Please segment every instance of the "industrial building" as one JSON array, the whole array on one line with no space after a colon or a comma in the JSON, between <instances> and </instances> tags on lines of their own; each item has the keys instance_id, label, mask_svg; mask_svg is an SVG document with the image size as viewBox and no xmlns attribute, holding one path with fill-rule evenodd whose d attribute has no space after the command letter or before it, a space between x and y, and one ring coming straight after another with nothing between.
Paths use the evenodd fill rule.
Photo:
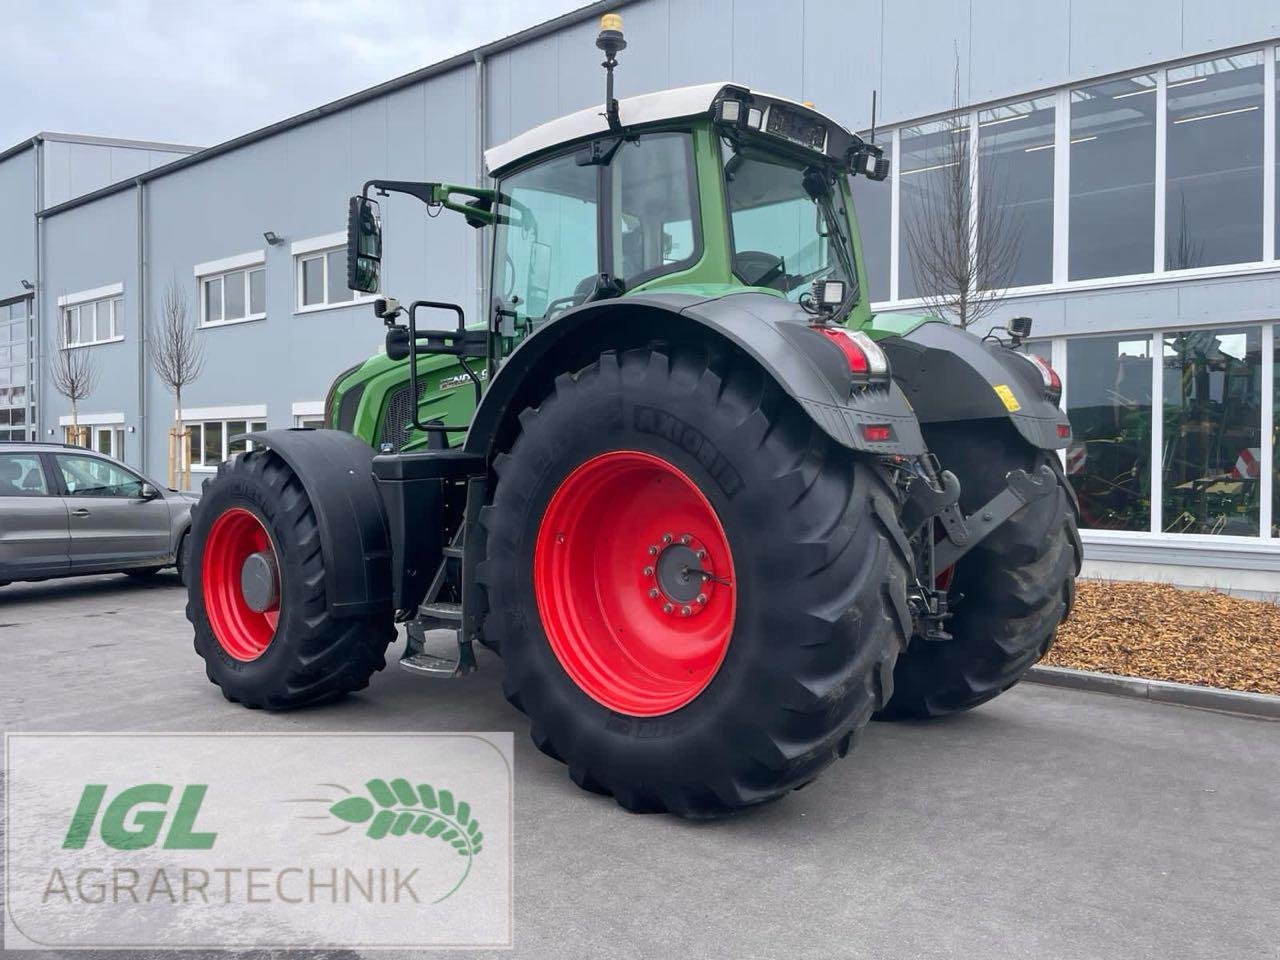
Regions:
<instances>
[{"instance_id":1,"label":"industrial building","mask_svg":"<svg viewBox=\"0 0 1280 960\"><path fill-rule=\"evenodd\" d=\"M1233 2L1229 15L1208 0L1028 4L1004 0L925 0L909 4L831 0L640 0L589 7L208 149L41 135L0 154L0 324L9 326L8 354L0 335L0 429L58 437L69 423L69 405L42 374L54 350L91 350L101 377L78 411L94 445L163 477L175 404L147 363L147 324L170 287L184 291L205 346L206 369L183 397L197 478L237 449L230 437L249 427L315 423L333 376L381 347L382 326L347 289L340 261L347 197L371 177L483 183L482 151L542 122L603 100L603 76L593 44L600 12L619 9L629 43L617 75L620 96L722 79L816 104L854 130L871 127L872 90L877 92L877 135L894 167L888 182L854 184L873 305L880 312L922 310L906 225L949 161L942 147L957 115L972 159L973 196L991 190L1020 233L1008 296L984 324L1023 314L1034 318L1034 346L1060 371L1076 437L1065 466L1081 498L1088 573L1275 592L1280 581L1280 484L1275 440L1280 421L1280 268L1277 211L1280 7L1262 0ZM399 297L457 301L474 317L488 312L483 236L454 218L428 219L420 203L386 201L384 287Z\"/></svg>"}]
</instances>

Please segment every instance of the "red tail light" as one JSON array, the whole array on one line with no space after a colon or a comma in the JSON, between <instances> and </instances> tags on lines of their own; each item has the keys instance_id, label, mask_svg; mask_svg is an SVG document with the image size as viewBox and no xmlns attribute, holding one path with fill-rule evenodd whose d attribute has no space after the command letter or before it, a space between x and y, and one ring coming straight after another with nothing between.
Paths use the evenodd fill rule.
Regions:
<instances>
[{"instance_id":1,"label":"red tail light","mask_svg":"<svg viewBox=\"0 0 1280 960\"><path fill-rule=\"evenodd\" d=\"M1062 384L1059 376L1049 363L1039 356L1033 353L1019 354L1035 366L1041 374L1046 396L1056 402L1061 398L1062 390Z\"/></svg>"},{"instance_id":2,"label":"red tail light","mask_svg":"<svg viewBox=\"0 0 1280 960\"><path fill-rule=\"evenodd\" d=\"M849 366L851 374L859 378L887 379L889 374L888 359L883 350L867 335L859 331L852 331L840 326L826 326L814 328L837 346L844 355Z\"/></svg>"}]
</instances>

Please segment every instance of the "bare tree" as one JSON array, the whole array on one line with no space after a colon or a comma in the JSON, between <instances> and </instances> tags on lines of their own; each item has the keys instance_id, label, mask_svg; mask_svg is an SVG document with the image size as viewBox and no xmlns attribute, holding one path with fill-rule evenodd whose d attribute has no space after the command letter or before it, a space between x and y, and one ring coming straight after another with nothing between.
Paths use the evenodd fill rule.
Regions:
<instances>
[{"instance_id":1,"label":"bare tree","mask_svg":"<svg viewBox=\"0 0 1280 960\"><path fill-rule=\"evenodd\" d=\"M932 313L965 328L990 314L1005 297L1020 249L1021 222L1013 216L1005 178L1001 177L993 159L984 164L976 199L971 192L973 155L967 112L962 112L959 56L955 66L952 114L940 124L941 145L915 174L921 177L919 188L909 192L905 181L900 188L903 199L902 227L918 293ZM912 175L899 164L898 176Z\"/></svg>"},{"instance_id":2,"label":"bare tree","mask_svg":"<svg viewBox=\"0 0 1280 960\"><path fill-rule=\"evenodd\" d=\"M48 364L48 377L57 392L69 400L71 407L71 419L72 441L79 444L82 440L78 418L78 404L91 394L96 387L100 371L90 349L61 346L54 352Z\"/></svg>"},{"instance_id":3,"label":"bare tree","mask_svg":"<svg viewBox=\"0 0 1280 960\"><path fill-rule=\"evenodd\" d=\"M176 276L172 276L162 297L159 316L151 326L148 337L148 350L151 364L157 375L175 397L175 423L171 433L170 474L171 484L175 479L175 453L184 466L182 471L185 475L186 457L183 453L185 442L182 408L182 393L184 388L195 381L202 372L205 360L204 345L191 318L186 293Z\"/></svg>"}]
</instances>

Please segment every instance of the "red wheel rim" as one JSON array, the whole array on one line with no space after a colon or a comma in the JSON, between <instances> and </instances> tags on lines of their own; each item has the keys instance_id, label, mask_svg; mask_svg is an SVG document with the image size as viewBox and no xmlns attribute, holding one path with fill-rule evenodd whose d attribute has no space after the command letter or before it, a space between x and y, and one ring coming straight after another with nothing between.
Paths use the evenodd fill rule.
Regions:
<instances>
[{"instance_id":1,"label":"red wheel rim","mask_svg":"<svg viewBox=\"0 0 1280 960\"><path fill-rule=\"evenodd\" d=\"M736 583L728 540L711 504L685 473L657 456L635 450L605 453L580 465L562 482L549 503L538 532L534 561L534 588L541 620L553 651L565 671L586 694L615 712L636 716L654 716L672 712L692 702L710 683L725 657L734 624Z\"/></svg>"},{"instance_id":2,"label":"red wheel rim","mask_svg":"<svg viewBox=\"0 0 1280 960\"><path fill-rule=\"evenodd\" d=\"M206 614L215 637L229 656L242 661L253 661L265 652L274 637L279 617L279 600L277 596L266 610L253 610L243 592L242 574L246 561L254 554L268 554L276 560L275 548L263 523L255 514L245 508L235 507L224 512L214 521L205 543L202 560L202 585Z\"/></svg>"}]
</instances>

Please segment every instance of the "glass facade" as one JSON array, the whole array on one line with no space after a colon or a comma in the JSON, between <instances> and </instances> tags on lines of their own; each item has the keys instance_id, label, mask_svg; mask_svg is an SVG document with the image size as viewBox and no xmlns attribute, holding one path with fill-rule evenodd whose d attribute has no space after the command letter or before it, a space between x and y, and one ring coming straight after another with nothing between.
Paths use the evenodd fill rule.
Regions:
<instances>
[{"instance_id":1,"label":"glass facade","mask_svg":"<svg viewBox=\"0 0 1280 960\"><path fill-rule=\"evenodd\" d=\"M941 282L924 278L919 236L956 236L948 250L969 246L981 285L996 290L1070 286L1113 278L1140 278L1275 261L1280 253L1280 217L1268 208L1266 192L1280 195L1280 123L1273 123L1273 141L1265 137L1269 114L1280 112L1280 78L1267 87L1267 73L1280 59L1280 46L1268 46L1066 88L1031 99L978 108L928 122L904 125L888 136L896 146L891 175L899 178L899 190L887 202L867 182L854 178L874 303L920 300ZM897 250L892 262L885 255L896 226ZM994 244L984 224L1000 224ZM978 138L970 164L970 132ZM939 219L939 206L956 215ZM979 220L973 230L967 219L972 212Z\"/></svg>"},{"instance_id":2,"label":"glass facade","mask_svg":"<svg viewBox=\"0 0 1280 960\"><path fill-rule=\"evenodd\" d=\"M967 123L961 117L942 122L907 128L901 131L899 174L900 179L899 292L899 299L915 298L929 292L925 272L915 262L917 248L946 221L948 209L967 221L969 168Z\"/></svg>"},{"instance_id":3,"label":"glass facade","mask_svg":"<svg viewBox=\"0 0 1280 960\"><path fill-rule=\"evenodd\" d=\"M1071 91L1069 152L1070 188L1068 275L1069 280L1093 279L1113 275L1149 273L1154 269L1154 246L1157 78L1153 73L1105 82Z\"/></svg>"},{"instance_id":4,"label":"glass facade","mask_svg":"<svg viewBox=\"0 0 1280 960\"><path fill-rule=\"evenodd\" d=\"M28 352L30 298L24 298L8 304L0 305L0 440L30 440L35 435L30 432L34 417L29 414L29 386L31 382L32 362Z\"/></svg>"},{"instance_id":5,"label":"glass facade","mask_svg":"<svg viewBox=\"0 0 1280 960\"><path fill-rule=\"evenodd\" d=\"M1053 279L1055 110L1053 97L1044 97L982 111L978 115L979 169L977 251L980 283L989 288L1015 287L1049 283Z\"/></svg>"},{"instance_id":6,"label":"glass facade","mask_svg":"<svg viewBox=\"0 0 1280 960\"><path fill-rule=\"evenodd\" d=\"M1169 69L1167 73L1167 131L1165 201L1165 268L1175 270L1262 260L1263 184L1263 61L1261 52L1250 52Z\"/></svg>"},{"instance_id":7,"label":"glass facade","mask_svg":"<svg viewBox=\"0 0 1280 960\"><path fill-rule=\"evenodd\" d=\"M1079 498L1082 524L1086 528L1149 531L1151 518L1152 384L1151 337L1138 334L1074 339L1067 341L1067 369L1071 376L1067 392L1067 411L1073 427L1073 441L1066 453L1065 471Z\"/></svg>"},{"instance_id":8,"label":"glass facade","mask_svg":"<svg viewBox=\"0 0 1280 960\"><path fill-rule=\"evenodd\" d=\"M1163 529L1167 532L1259 536L1260 455L1262 419L1261 376L1261 327L1222 328L1162 333L1163 407Z\"/></svg>"}]
</instances>

